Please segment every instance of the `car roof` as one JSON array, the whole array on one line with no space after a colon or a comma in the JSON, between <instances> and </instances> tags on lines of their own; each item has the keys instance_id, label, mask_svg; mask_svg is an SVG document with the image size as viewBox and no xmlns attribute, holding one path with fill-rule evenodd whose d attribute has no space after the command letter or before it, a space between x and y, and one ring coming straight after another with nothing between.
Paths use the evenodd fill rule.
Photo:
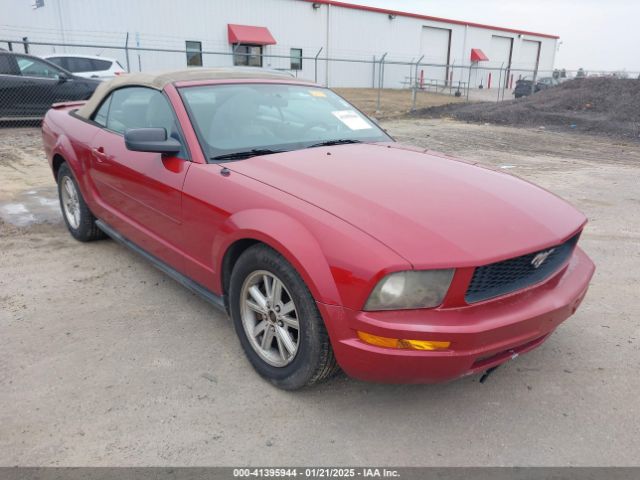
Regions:
<instances>
[{"instance_id":1,"label":"car roof","mask_svg":"<svg viewBox=\"0 0 640 480\"><path fill-rule=\"evenodd\" d=\"M18 56L23 57L30 58L34 60L43 61L47 63L71 77L75 77L73 73L53 63L45 58L38 56L21 52L17 52L4 50L0 49L0 55L14 57Z\"/></svg>"},{"instance_id":2,"label":"car roof","mask_svg":"<svg viewBox=\"0 0 640 480\"><path fill-rule=\"evenodd\" d=\"M82 107L77 110L76 114L88 119L110 93L114 90L127 86L140 86L162 90L168 85L180 82L233 79L238 80L247 79L288 80L306 84L313 84L313 82L293 78L289 73L252 67L230 67L208 68L197 67L188 69L159 73L139 73L125 74L100 84L92 96Z\"/></svg>"},{"instance_id":3,"label":"car roof","mask_svg":"<svg viewBox=\"0 0 640 480\"><path fill-rule=\"evenodd\" d=\"M116 60L112 58L95 55L82 55L58 53L48 54L40 56L45 59L54 58L81 58L90 59L103 60L115 62Z\"/></svg>"},{"instance_id":4,"label":"car roof","mask_svg":"<svg viewBox=\"0 0 640 480\"><path fill-rule=\"evenodd\" d=\"M0 49L0 53L4 55L13 56L19 56L28 57L41 60L44 57L37 56L35 55L22 52L18 52Z\"/></svg>"}]
</instances>

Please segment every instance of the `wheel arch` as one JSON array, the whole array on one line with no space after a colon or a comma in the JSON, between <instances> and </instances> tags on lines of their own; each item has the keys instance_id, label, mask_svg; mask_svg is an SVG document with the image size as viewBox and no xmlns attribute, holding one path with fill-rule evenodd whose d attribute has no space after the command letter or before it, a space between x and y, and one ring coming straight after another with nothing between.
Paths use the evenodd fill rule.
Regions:
<instances>
[{"instance_id":1,"label":"wheel arch","mask_svg":"<svg viewBox=\"0 0 640 480\"><path fill-rule=\"evenodd\" d=\"M57 139L54 147L52 151L52 157L51 164L52 172L57 183L57 177L60 166L64 163L67 163L78 181L79 179L78 173L80 168L80 164L76 154L68 138L64 135L60 135Z\"/></svg>"},{"instance_id":2,"label":"wheel arch","mask_svg":"<svg viewBox=\"0 0 640 480\"><path fill-rule=\"evenodd\" d=\"M223 227L227 234L214 245L214 258L219 259L216 270L219 274L220 288L225 298L227 297L230 276L236 261L245 250L258 243L267 245L284 257L296 270L300 275L316 301L331 304L341 304L339 293L328 262L318 242L311 232L300 222L282 212L265 209L252 209L236 213L227 219Z\"/></svg>"},{"instance_id":3,"label":"wheel arch","mask_svg":"<svg viewBox=\"0 0 640 480\"><path fill-rule=\"evenodd\" d=\"M55 153L52 158L52 169L55 181L57 182L58 178L58 173L62 164L66 162L65 158L59 153Z\"/></svg>"},{"instance_id":4,"label":"wheel arch","mask_svg":"<svg viewBox=\"0 0 640 480\"><path fill-rule=\"evenodd\" d=\"M254 238L240 238L229 245L224 253L220 267L220 276L221 288L227 312L230 312L228 297L231 275L231 273L237 261L244 251L253 246L258 244L262 244L262 242Z\"/></svg>"}]
</instances>

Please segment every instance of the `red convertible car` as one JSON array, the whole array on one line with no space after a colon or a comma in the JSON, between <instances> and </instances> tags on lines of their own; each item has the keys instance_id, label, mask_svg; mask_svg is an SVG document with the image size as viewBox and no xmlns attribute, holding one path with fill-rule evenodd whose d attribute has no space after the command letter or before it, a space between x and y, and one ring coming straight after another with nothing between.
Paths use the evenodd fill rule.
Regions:
<instances>
[{"instance_id":1,"label":"red convertible car","mask_svg":"<svg viewBox=\"0 0 640 480\"><path fill-rule=\"evenodd\" d=\"M512 176L431 151L398 144L365 115L329 89L278 74L258 70L194 69L160 75L132 74L101 85L89 101L54 105L42 123L44 146L58 186L63 217L72 236L85 242L107 235L133 249L169 275L229 313L245 353L258 373L283 389L295 389L321 381L341 368L354 378L388 382L438 382L485 371L540 345L581 304L595 267L577 244L586 220L575 208L547 191Z\"/></svg>"}]
</instances>

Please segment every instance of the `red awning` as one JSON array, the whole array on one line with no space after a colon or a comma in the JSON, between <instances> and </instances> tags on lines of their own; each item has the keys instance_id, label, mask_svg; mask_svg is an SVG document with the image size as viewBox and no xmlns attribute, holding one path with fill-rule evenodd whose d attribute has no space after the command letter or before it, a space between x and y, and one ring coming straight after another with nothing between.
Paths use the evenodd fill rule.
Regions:
<instances>
[{"instance_id":1,"label":"red awning","mask_svg":"<svg viewBox=\"0 0 640 480\"><path fill-rule=\"evenodd\" d=\"M276 41L266 27L242 25L228 24L228 39L230 44L238 44L271 45L276 44Z\"/></svg>"},{"instance_id":2,"label":"red awning","mask_svg":"<svg viewBox=\"0 0 640 480\"><path fill-rule=\"evenodd\" d=\"M484 53L481 49L478 49L475 48L471 49L471 62L488 61L489 59Z\"/></svg>"}]
</instances>

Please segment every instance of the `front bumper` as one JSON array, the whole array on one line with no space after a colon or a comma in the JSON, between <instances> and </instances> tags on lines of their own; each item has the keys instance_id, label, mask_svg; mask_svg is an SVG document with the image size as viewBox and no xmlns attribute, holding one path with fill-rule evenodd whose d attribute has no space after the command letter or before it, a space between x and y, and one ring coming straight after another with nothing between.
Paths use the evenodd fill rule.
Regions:
<instances>
[{"instance_id":1,"label":"front bumper","mask_svg":"<svg viewBox=\"0 0 640 480\"><path fill-rule=\"evenodd\" d=\"M542 344L558 325L574 313L584 297L595 268L593 263L583 251L577 247L568 264L551 278L543 283L503 297L464 307L382 312L357 311L334 305L318 304L328 329L334 351L339 364L348 375L362 380L392 383L436 383L487 370ZM358 330L384 337L452 342L449 350L438 351L419 351L378 347L364 343L356 336Z\"/></svg>"}]
</instances>

